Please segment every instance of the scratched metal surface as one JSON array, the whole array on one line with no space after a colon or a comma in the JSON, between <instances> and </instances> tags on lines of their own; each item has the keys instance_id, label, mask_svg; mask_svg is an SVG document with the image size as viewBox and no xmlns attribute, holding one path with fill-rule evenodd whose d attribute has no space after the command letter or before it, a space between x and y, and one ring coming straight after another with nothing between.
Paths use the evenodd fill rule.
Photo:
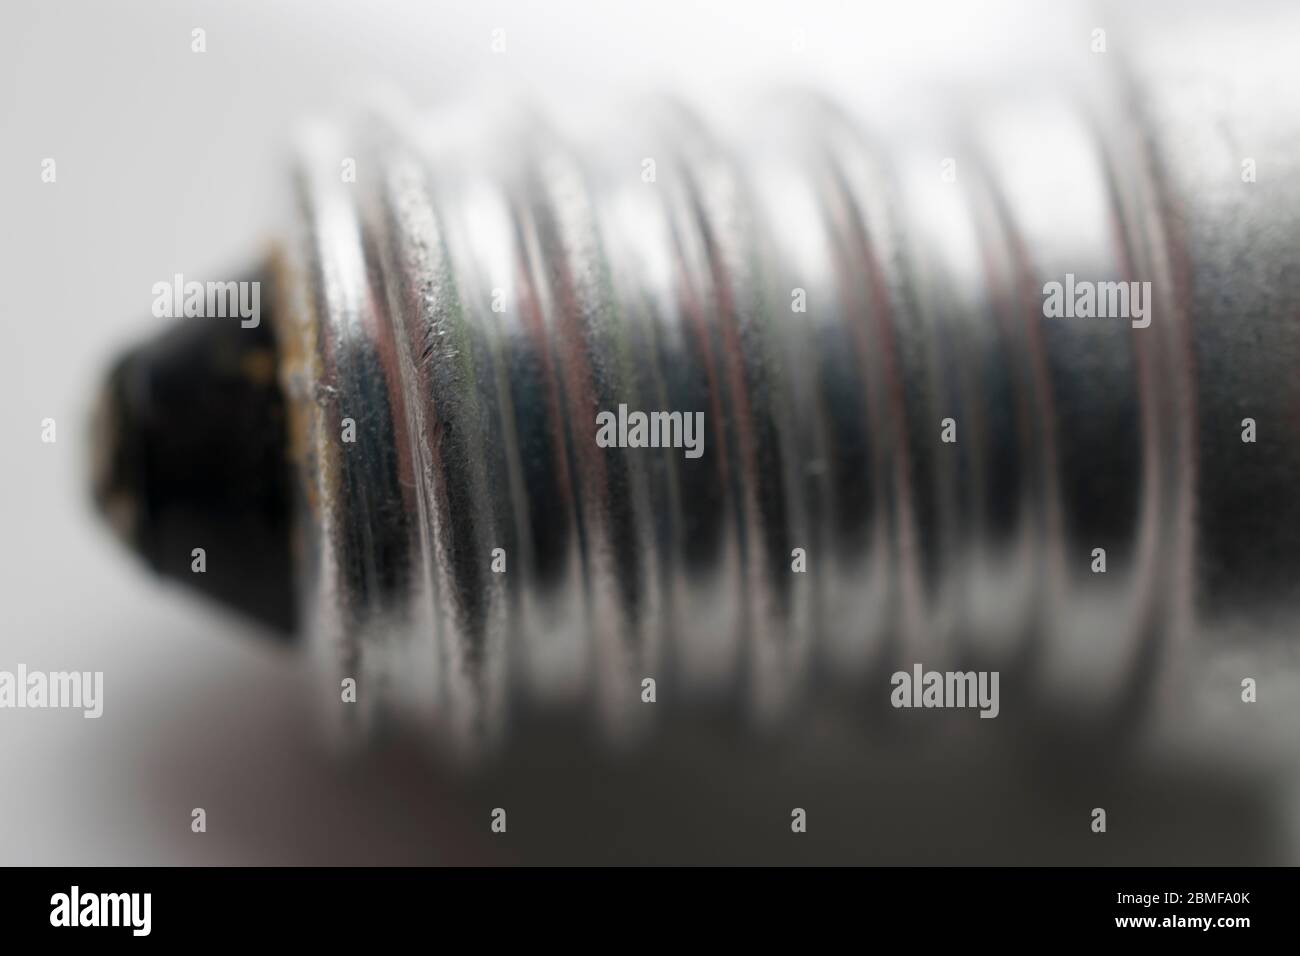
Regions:
<instances>
[{"instance_id":1,"label":"scratched metal surface","mask_svg":"<svg viewBox=\"0 0 1300 956\"><path fill-rule=\"evenodd\" d=\"M728 708L768 725L832 686L857 686L897 667L977 666L1002 670L1025 719L1114 723L1183 693L1182 661L1203 619L1269 618L1293 612L1300 506L1289 487L1300 463L1295 434L1300 291L1294 64L1258 23L1245 37L1149 31L1105 75L962 99L923 118L879 117L815 93L780 93L713 113L677 99L648 100L584 132L532 108L485 116L423 115L387 101L349 125L318 128L302 140L296 182L301 233L293 243L287 387L303 411L311 629L332 680L355 675L366 690L360 722L412 716L461 749L492 747L508 727L512 705L585 707L612 740L637 739L656 712L639 701L643 676L674 700ZM1044 319L1042 286L1068 273L1090 281L1150 281L1153 321ZM596 446L596 413L618 407L705 413L705 454ZM351 148L364 175L345 183L338 162ZM1262 422L1256 445L1239 441L1245 415ZM791 573L792 548L806 549L810 572ZM1092 548L1107 549L1107 574L1091 573ZM958 442L940 443L940 421L956 420ZM939 176L937 157L956 158L955 182ZM493 548L506 550L508 573L491 573ZM1238 174L1248 154L1261 172L1249 185ZM345 417L356 419L356 442L340 439ZM805 292L807 312L791 310L793 289Z\"/></svg>"},{"instance_id":2,"label":"scratched metal surface","mask_svg":"<svg viewBox=\"0 0 1300 956\"><path fill-rule=\"evenodd\" d=\"M11 1L0 46L17 82L0 94L0 181L7 226L0 236L7 348L0 351L0 417L11 440L1 509L5 665L103 669L109 696L101 721L24 709L1 719L0 861L46 865L515 862L1295 863L1300 825L1295 777L1300 655L1294 636L1293 496L1280 491L1293 474L1294 256L1294 93L1287 48L1296 33L1284 4L1125 4L1082 12L1073 4L799 4L808 39L803 57L790 59L790 7L753 2L735 19L715 5L658 3L654 17L628 22L623 5L490 3L455 7L328 3L224 4L200 12L212 45L196 58L186 43L197 14L163 2L116 5ZM1107 25L1112 51L1085 67L1109 75L1122 52L1145 80L1140 105L1147 157L1174 186L1162 200L1166 245L1196 316L1196 638L1163 657L1161 672L1187 671L1147 720L1094 747L1048 735L1009 697L995 722L966 713L889 711L887 672L822 684L765 733L737 732L660 694L657 729L625 760L589 743L601 733L589 707L567 721L515 694L497 762L471 778L424 760L423 740L374 747L343 764L317 750L310 700L339 701L333 687L304 681L299 662L239 617L147 576L92 520L76 441L106 362L127 343L160 325L146 319L152 281L245 263L259 236L279 233L277 147L288 117L344 99L359 75L388 74L419 103L470 101L508 69L551 104L551 122L567 121L576 97L550 94L557 77L584 89L666 84L706 90L734 65L822 84L887 160L895 127L856 101L884 87L902 111L929 121L918 73L945 73L961 87L980 70L1003 62L1016 82L1006 99L1045 86L1096 22ZM839 617L880 600L887 567L829 589ZM1247 461L1235 436L1247 412L1259 413L1260 441ZM510 26L510 56L486 52L494 14ZM33 422L57 416L60 442L34 451ZM58 187L36 180L34 157L59 156ZM1103 838L1086 830L1089 808L1108 807L1113 831ZM488 833L489 808L510 808L509 837ZM1246 188L1237 176L1243 155L1259 157L1260 181ZM789 807L809 809L809 833L789 834ZM1241 677L1260 677L1259 704L1241 704ZM208 808L210 833L190 833L190 810ZM604 129L626 130L639 120L629 109ZM733 139L712 114L704 120L723 142ZM653 252L661 243L629 236L635 248ZM556 623L573 613L552 596ZM944 141L924 161L955 153Z\"/></svg>"}]
</instances>

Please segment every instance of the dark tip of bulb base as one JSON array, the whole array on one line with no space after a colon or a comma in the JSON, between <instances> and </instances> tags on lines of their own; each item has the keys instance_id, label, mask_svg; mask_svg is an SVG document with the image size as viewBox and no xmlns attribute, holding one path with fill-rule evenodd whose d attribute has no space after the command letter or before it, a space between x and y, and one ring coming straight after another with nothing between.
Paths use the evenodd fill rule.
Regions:
<instances>
[{"instance_id":1,"label":"dark tip of bulb base","mask_svg":"<svg viewBox=\"0 0 1300 956\"><path fill-rule=\"evenodd\" d=\"M160 575L177 580L265 624L287 639L297 626L291 538L291 469L286 457L286 413L277 373L277 355L271 318L260 303L273 303L269 274L264 272L249 279L262 285L256 321L238 316L171 318L165 331L122 355L107 376L93 419L93 493L98 509L115 532Z\"/></svg>"}]
</instances>

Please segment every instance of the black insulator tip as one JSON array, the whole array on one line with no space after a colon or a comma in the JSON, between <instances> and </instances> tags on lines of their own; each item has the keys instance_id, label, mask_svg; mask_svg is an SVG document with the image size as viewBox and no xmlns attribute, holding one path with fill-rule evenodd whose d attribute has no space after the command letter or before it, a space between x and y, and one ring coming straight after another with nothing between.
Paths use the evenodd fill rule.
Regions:
<instances>
[{"instance_id":1,"label":"black insulator tip","mask_svg":"<svg viewBox=\"0 0 1300 956\"><path fill-rule=\"evenodd\" d=\"M276 348L269 313L263 309L255 326L237 316L173 318L165 331L122 356L110 371L94 417L94 496L99 509L116 532L160 574L179 580L289 636L296 626L296 609L291 542L291 469L286 457L285 404L278 381ZM262 283L260 302L273 302L268 278L258 275L250 280Z\"/></svg>"}]
</instances>

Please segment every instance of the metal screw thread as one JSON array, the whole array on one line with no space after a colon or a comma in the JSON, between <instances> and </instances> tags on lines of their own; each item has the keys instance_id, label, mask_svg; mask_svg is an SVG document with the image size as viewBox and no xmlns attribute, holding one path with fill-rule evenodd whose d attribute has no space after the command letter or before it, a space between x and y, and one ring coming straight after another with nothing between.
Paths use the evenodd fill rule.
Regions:
<instances>
[{"instance_id":1,"label":"metal screw thread","mask_svg":"<svg viewBox=\"0 0 1300 956\"><path fill-rule=\"evenodd\" d=\"M389 708L422 718L471 748L500 736L511 700L597 701L602 724L618 739L637 733L657 709L642 703L642 680L654 678L659 699L738 700L761 721L779 717L812 689L915 663L1010 668L1065 709L1111 709L1145 679L1164 642L1190 635L1198 434L1195 324L1215 317L1191 284L1203 253L1181 233L1193 173L1167 170L1140 94L1109 113L1047 94L1023 96L952 123L875 130L812 95L772 100L743 124L707 123L676 103L657 103L624 117L618 137L576 144L533 118L485 135L452 136L450 121L422 122L387 110L350 129L324 128L307 137L297 175L299 234L286 272L293 302L281 337L305 483L304 576L309 623L337 675L357 679L362 722ZM1069 275L1082 282L1151 282L1152 321L1044 318L1044 284ZM703 456L688 459L681 448L600 448L596 415L619 407L705 416ZM356 158L356 182L339 175L342 157Z\"/></svg>"}]
</instances>

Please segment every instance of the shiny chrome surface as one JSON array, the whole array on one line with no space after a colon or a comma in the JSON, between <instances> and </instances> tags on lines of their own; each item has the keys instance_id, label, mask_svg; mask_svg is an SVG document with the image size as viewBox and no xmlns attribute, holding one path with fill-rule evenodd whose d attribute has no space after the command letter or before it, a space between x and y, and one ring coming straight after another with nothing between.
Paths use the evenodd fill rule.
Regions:
<instances>
[{"instance_id":1,"label":"shiny chrome surface","mask_svg":"<svg viewBox=\"0 0 1300 956\"><path fill-rule=\"evenodd\" d=\"M533 111L506 117L417 116L388 105L350 126L318 129L304 139L297 175L300 230L287 271L295 318L282 332L286 389L298 406L308 627L335 680L355 676L363 724L389 713L420 719L465 750L499 738L515 705L594 702L602 725L618 741L644 731L656 708L641 704L641 679L655 678L660 699L734 704L766 723L825 685L856 686L911 663L1003 669L1020 699L1087 720L1157 696L1179 675L1162 665L1172 644L1192 641L1198 615L1226 619L1295 609L1300 456L1294 430L1300 331L1298 117L1276 101L1291 65L1241 50L1169 65L1155 40L1120 85L1019 91L918 120L881 121L812 94L788 94L714 116L670 100L638 105L588 135L553 126ZM1150 281L1154 321L1044 319L1042 287L1069 274L1097 281ZM597 446L596 413L618 407L705 413L705 453ZM1255 156L1269 179L1243 184L1238 153ZM1262 421L1257 445L1239 441L1241 417ZM1205 95L1227 87L1252 89L1261 101ZM1106 574L1090 571L1094 547L1107 549ZM806 551L808 573L792 572L792 549ZM955 419L957 443L940 441L943 419ZM356 159L356 183L339 175L344 157ZM356 442L341 440L343 418L356 421ZM506 573L493 572L494 549L505 550Z\"/></svg>"}]
</instances>

